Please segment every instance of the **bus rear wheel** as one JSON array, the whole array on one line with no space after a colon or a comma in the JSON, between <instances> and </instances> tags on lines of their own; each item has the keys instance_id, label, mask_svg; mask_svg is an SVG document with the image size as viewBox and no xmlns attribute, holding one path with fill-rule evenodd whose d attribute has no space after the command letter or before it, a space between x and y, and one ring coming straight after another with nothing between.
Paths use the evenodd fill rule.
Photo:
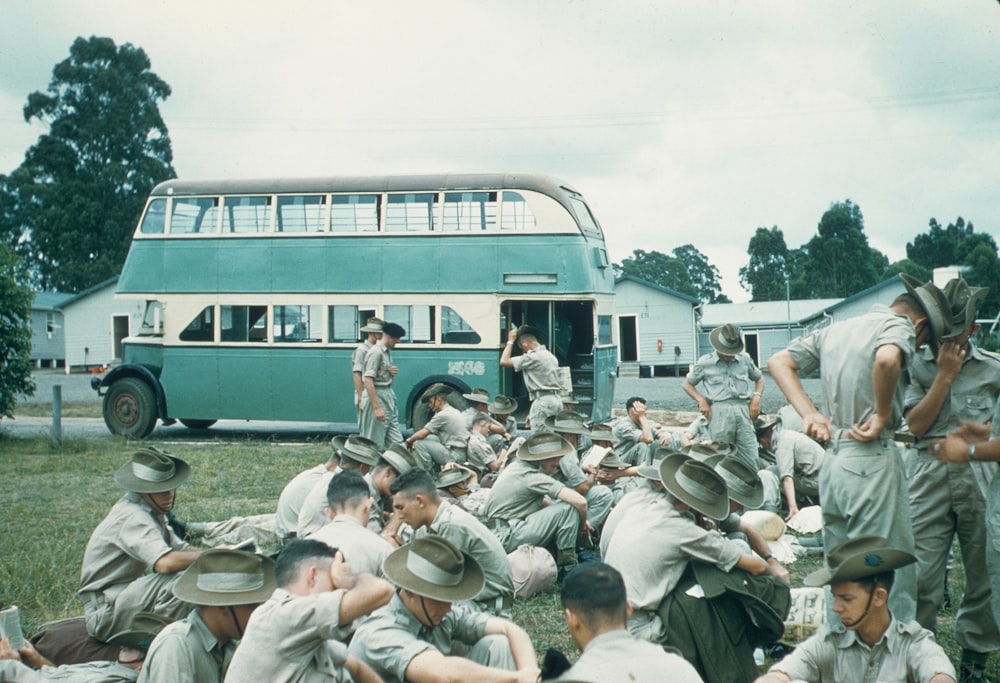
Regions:
<instances>
[{"instance_id":1,"label":"bus rear wheel","mask_svg":"<svg viewBox=\"0 0 1000 683\"><path fill-rule=\"evenodd\" d=\"M410 417L410 424L415 431L423 428L432 416L432 414L427 404L418 400L411 406ZM445 383L454 390L448 396L448 402L460 412L465 410L469 405L468 401L463 397L463 390L449 383Z\"/></svg>"},{"instance_id":2,"label":"bus rear wheel","mask_svg":"<svg viewBox=\"0 0 1000 683\"><path fill-rule=\"evenodd\" d=\"M200 430L207 429L216 423L216 420L212 419L187 419L181 418L179 421L185 426L191 429L195 429Z\"/></svg>"},{"instance_id":3,"label":"bus rear wheel","mask_svg":"<svg viewBox=\"0 0 1000 683\"><path fill-rule=\"evenodd\" d=\"M154 393L147 383L134 377L126 377L114 383L109 389L104 399L103 410L104 421L113 434L142 439L149 435L154 429L157 419L156 403Z\"/></svg>"}]
</instances>

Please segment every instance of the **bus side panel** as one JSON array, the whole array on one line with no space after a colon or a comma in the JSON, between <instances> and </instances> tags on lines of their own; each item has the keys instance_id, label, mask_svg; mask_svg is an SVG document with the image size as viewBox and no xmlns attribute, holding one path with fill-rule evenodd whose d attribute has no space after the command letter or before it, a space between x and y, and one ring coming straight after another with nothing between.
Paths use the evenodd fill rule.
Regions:
<instances>
[{"instance_id":1,"label":"bus side panel","mask_svg":"<svg viewBox=\"0 0 1000 683\"><path fill-rule=\"evenodd\" d=\"M148 275L143 277L143 283L161 283L160 290L171 293L179 292L188 293L217 292L220 288L219 273L218 240L212 240L212 246L206 249L205 239L178 240L166 244L162 242L148 245L144 242L133 242L132 251L136 249L136 244L140 244L154 252L148 260L153 261L152 255L162 254L163 264L163 275L158 278Z\"/></svg>"},{"instance_id":2,"label":"bus side panel","mask_svg":"<svg viewBox=\"0 0 1000 683\"><path fill-rule=\"evenodd\" d=\"M343 352L314 346L301 348L281 348L271 352L271 385L274 420L296 420L340 422L352 420L350 411L334 416L328 401L328 385L334 385L334 392L347 392L340 395L338 403L346 404L352 392L349 359L339 363L330 363L327 358ZM330 365L336 366L338 372L332 374Z\"/></svg>"},{"instance_id":3,"label":"bus side panel","mask_svg":"<svg viewBox=\"0 0 1000 683\"><path fill-rule=\"evenodd\" d=\"M271 362L274 352L262 345L261 347L240 347L220 348L218 355L218 372L219 400L221 413L227 418L238 419L272 419L274 387L272 383Z\"/></svg>"},{"instance_id":4,"label":"bus side panel","mask_svg":"<svg viewBox=\"0 0 1000 683\"><path fill-rule=\"evenodd\" d=\"M226 247L219 250L220 258L217 259L218 283L214 289L210 288L200 291L243 292L256 293L272 290L272 265L271 260L273 239L264 244L256 239L231 238L227 240L218 240L219 247Z\"/></svg>"},{"instance_id":5,"label":"bus side panel","mask_svg":"<svg viewBox=\"0 0 1000 683\"><path fill-rule=\"evenodd\" d=\"M500 391L499 369L499 354L496 350L471 348L466 349L458 348L443 350L432 347L413 346L394 350L392 357L399 370L394 386L399 408L400 423L405 425L408 419L406 402L412 388L426 377L449 375L464 382L471 388L486 388L492 396Z\"/></svg>"},{"instance_id":6,"label":"bus side panel","mask_svg":"<svg viewBox=\"0 0 1000 683\"><path fill-rule=\"evenodd\" d=\"M594 403L591 420L601 422L609 420L612 415L617 365L617 347L613 346L597 347L594 354Z\"/></svg>"},{"instance_id":7,"label":"bus side panel","mask_svg":"<svg viewBox=\"0 0 1000 683\"><path fill-rule=\"evenodd\" d=\"M163 347L163 367L160 378L165 394L169 416L175 419L216 419L228 416L220 411L219 390L219 373L217 365L218 350L212 347L189 346L183 348Z\"/></svg>"}]
</instances>

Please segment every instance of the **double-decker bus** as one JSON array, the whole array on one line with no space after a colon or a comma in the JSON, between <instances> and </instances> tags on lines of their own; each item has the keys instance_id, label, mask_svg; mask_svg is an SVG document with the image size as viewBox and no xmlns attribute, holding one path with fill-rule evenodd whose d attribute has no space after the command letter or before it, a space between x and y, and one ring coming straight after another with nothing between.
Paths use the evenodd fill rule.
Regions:
<instances>
[{"instance_id":1,"label":"double-decker bus","mask_svg":"<svg viewBox=\"0 0 1000 683\"><path fill-rule=\"evenodd\" d=\"M578 410L596 419L610 418L617 352L612 339L613 277L601 228L578 191L557 179L534 174L468 174L211 181L169 180L154 187L139 221L115 295L145 301L141 330L124 340L122 361L92 383L104 397L103 416L112 433L141 438L148 435L159 421L203 429L222 419L351 423L356 421L350 355L363 335L358 331L370 315L401 324L407 333L393 353L401 422L419 428L427 418L418 397L434 381L451 385L457 397L478 387L517 398L523 412L529 404L521 375L498 365L509 328L528 323L543 330L543 341L569 370Z\"/></svg>"}]
</instances>

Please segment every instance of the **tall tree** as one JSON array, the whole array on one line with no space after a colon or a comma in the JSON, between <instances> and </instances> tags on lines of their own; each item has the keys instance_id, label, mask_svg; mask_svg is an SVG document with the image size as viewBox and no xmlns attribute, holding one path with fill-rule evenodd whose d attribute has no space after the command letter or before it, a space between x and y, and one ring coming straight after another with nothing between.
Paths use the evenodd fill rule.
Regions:
<instances>
[{"instance_id":1,"label":"tall tree","mask_svg":"<svg viewBox=\"0 0 1000 683\"><path fill-rule=\"evenodd\" d=\"M661 286L666 287L690 296L697 297L698 293L694 286L688 273L686 265L678 258L656 251L647 252L637 248L631 257L625 258L617 268L624 273Z\"/></svg>"},{"instance_id":2,"label":"tall tree","mask_svg":"<svg viewBox=\"0 0 1000 683\"><path fill-rule=\"evenodd\" d=\"M174 176L170 139L157 104L170 95L170 87L150 70L150 60L142 49L127 43L117 47L109 37L76 38L67 59L56 65L47 91L30 93L23 111L25 121L39 120L50 127L26 153L23 163L6 179L13 210L0 218L9 224L0 227L0 233L19 232L30 256L28 264L39 286L76 292L118 273L128 251L132 231L147 194L156 183Z\"/></svg>"},{"instance_id":3,"label":"tall tree","mask_svg":"<svg viewBox=\"0 0 1000 683\"><path fill-rule=\"evenodd\" d=\"M25 280L25 273L20 260L6 242L0 242L0 415L11 416L19 395L29 396L34 393L34 385L31 379L31 363L30 359L31 341L30 310L34 295Z\"/></svg>"},{"instance_id":4,"label":"tall tree","mask_svg":"<svg viewBox=\"0 0 1000 683\"><path fill-rule=\"evenodd\" d=\"M720 274L717 268L709 262L706 256L691 244L686 244L672 250L674 257L684 264L689 278L698 298L705 303L728 303L731 301L721 292L720 279Z\"/></svg>"},{"instance_id":5,"label":"tall tree","mask_svg":"<svg viewBox=\"0 0 1000 683\"><path fill-rule=\"evenodd\" d=\"M963 275L972 285L990 287L990 291L980 310L982 317L995 316L1000 308L1000 261L996 242L992 236L986 233L976 233L972 222L967 222L960 216L944 229L934 217L930 219L928 233L917 235L912 243L908 243L906 247L908 258L929 270L940 267L953 266L963 267Z\"/></svg>"},{"instance_id":6,"label":"tall tree","mask_svg":"<svg viewBox=\"0 0 1000 683\"><path fill-rule=\"evenodd\" d=\"M762 227L758 227L748 246L749 262L739 270L741 286L751 294L751 301L777 301L786 299L786 277L790 275L789 252L783 233L776 225L769 229Z\"/></svg>"},{"instance_id":7,"label":"tall tree","mask_svg":"<svg viewBox=\"0 0 1000 683\"><path fill-rule=\"evenodd\" d=\"M849 296L878 283L889 262L884 255L870 247L864 229L864 222L860 208L848 199L843 202L834 202L823 215L818 225L817 232L805 246L808 261L805 279L809 296L813 298L836 298Z\"/></svg>"}]
</instances>

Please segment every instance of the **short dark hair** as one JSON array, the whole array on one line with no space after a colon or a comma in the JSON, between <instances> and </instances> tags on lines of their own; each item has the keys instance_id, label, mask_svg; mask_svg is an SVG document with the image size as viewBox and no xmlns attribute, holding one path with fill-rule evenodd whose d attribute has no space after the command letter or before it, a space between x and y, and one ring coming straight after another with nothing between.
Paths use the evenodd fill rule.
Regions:
<instances>
[{"instance_id":1,"label":"short dark hair","mask_svg":"<svg viewBox=\"0 0 1000 683\"><path fill-rule=\"evenodd\" d=\"M365 479L356 471L345 470L338 473L331 478L327 488L327 504L332 509L351 506L371 496L371 492Z\"/></svg>"},{"instance_id":2,"label":"short dark hair","mask_svg":"<svg viewBox=\"0 0 1000 683\"><path fill-rule=\"evenodd\" d=\"M885 588L886 592L890 593L894 583L895 575L895 571L891 571L850 580L860 585L870 594L874 591L877 586L881 586Z\"/></svg>"},{"instance_id":3,"label":"short dark hair","mask_svg":"<svg viewBox=\"0 0 1000 683\"><path fill-rule=\"evenodd\" d=\"M411 498L417 494L422 494L426 496L431 500L435 500L439 497L437 491L435 482L425 470L418 468L414 468L394 479L390 487L390 492L394 495L398 493L402 493L406 496Z\"/></svg>"},{"instance_id":4,"label":"short dark hair","mask_svg":"<svg viewBox=\"0 0 1000 683\"><path fill-rule=\"evenodd\" d=\"M927 316L927 312L922 303L916 296L907 291L902 293L895 298L890 306L895 307L900 307L915 314Z\"/></svg>"},{"instance_id":5,"label":"short dark hair","mask_svg":"<svg viewBox=\"0 0 1000 683\"><path fill-rule=\"evenodd\" d=\"M626 404L626 410L630 410L637 401L641 403L646 404L646 399L643 397L634 396L627 399Z\"/></svg>"},{"instance_id":6,"label":"short dark hair","mask_svg":"<svg viewBox=\"0 0 1000 683\"><path fill-rule=\"evenodd\" d=\"M591 627L604 624L625 626L627 610L627 597L625 585L621 573L613 567L603 562L589 562L579 565L564 578L560 594L562 606L575 612Z\"/></svg>"},{"instance_id":7,"label":"short dark hair","mask_svg":"<svg viewBox=\"0 0 1000 683\"><path fill-rule=\"evenodd\" d=\"M488 413L479 411L477 411L472 418L472 425L475 426L482 422L487 422L492 420Z\"/></svg>"},{"instance_id":8,"label":"short dark hair","mask_svg":"<svg viewBox=\"0 0 1000 683\"><path fill-rule=\"evenodd\" d=\"M277 584L283 587L294 583L297 579L304 563L311 561L318 561L322 564L328 564L327 560L332 560L338 550L325 543L311 539L293 539L286 544L278 555L275 564L275 569Z\"/></svg>"}]
</instances>

